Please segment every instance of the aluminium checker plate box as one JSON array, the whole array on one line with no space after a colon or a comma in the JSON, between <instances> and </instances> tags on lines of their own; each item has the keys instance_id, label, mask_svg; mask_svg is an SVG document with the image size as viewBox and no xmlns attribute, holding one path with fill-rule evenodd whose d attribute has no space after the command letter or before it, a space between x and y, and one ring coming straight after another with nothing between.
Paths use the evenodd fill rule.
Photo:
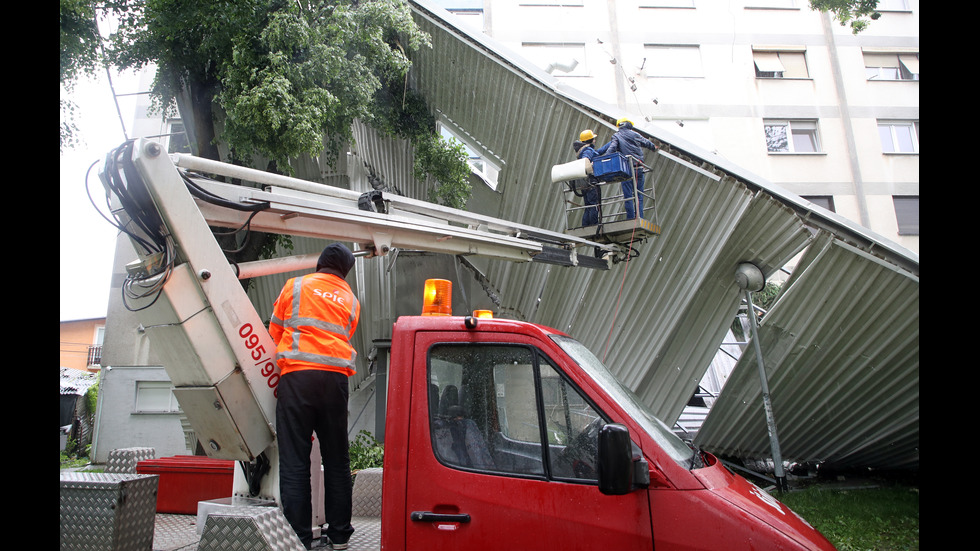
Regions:
<instances>
[{"instance_id":1,"label":"aluminium checker plate box","mask_svg":"<svg viewBox=\"0 0 980 551\"><path fill-rule=\"evenodd\" d=\"M65 551L152 551L155 521L158 475L111 473L62 472L60 476L60 550Z\"/></svg>"}]
</instances>

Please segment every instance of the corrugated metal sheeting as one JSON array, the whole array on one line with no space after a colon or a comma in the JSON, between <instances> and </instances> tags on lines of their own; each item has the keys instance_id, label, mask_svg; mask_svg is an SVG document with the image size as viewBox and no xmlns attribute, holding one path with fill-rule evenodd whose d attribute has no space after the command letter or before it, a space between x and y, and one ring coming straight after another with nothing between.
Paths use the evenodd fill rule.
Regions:
<instances>
[{"instance_id":1,"label":"corrugated metal sheeting","mask_svg":"<svg viewBox=\"0 0 980 551\"><path fill-rule=\"evenodd\" d=\"M822 460L845 466L905 467L917 462L918 428L918 257L803 200L677 139L646 133L673 156L647 155L663 234L637 246L640 255L605 272L471 259L499 292L498 314L523 318L568 332L586 344L669 425L676 421L717 350L738 309L743 294L733 278L739 263L752 262L769 277L801 251L808 251L764 323L761 344L772 359L766 361L785 459ZM551 166L574 159L570 144L583 128L594 128L606 140L620 112L563 88L558 81L480 35L452 25L453 18L424 0L412 2L418 24L432 36L433 47L416 54L411 78L433 108L466 130L506 163L500 174L499 201L487 215L559 231L563 223L558 191L549 179ZM754 355L746 353L720 396L697 440L705 449L762 457L770 455L757 375L752 378ZM796 353L792 347L781 356L773 346L790 344L773 335L794 335L793 343L810 354ZM826 231L814 247L812 226ZM474 211L486 205L470 203Z\"/></svg>"},{"instance_id":2,"label":"corrugated metal sheeting","mask_svg":"<svg viewBox=\"0 0 980 551\"><path fill-rule=\"evenodd\" d=\"M412 301L405 298L427 267L439 265L463 282L464 308L489 307L499 316L524 319L566 331L589 347L668 424L675 423L726 335L743 297L733 275L739 263L752 262L768 277L805 249L807 254L762 325L762 339L784 457L796 460L823 460L845 465L892 467L917 463L918 427L918 257L680 140L647 133L668 155L647 155L647 187L654 186L662 234L636 246L640 255L603 271L472 258L437 262L387 258L359 262L355 278L363 306L357 348L366 359L375 340L390 337L390 325L399 314L417 314ZM571 143L583 128L593 128L605 141L621 113L562 87L557 80L500 47L484 35L453 26L454 17L425 1L412 1L415 20L432 38L432 48L414 54L411 82L425 96L432 111L468 133L503 163L496 192L475 179L470 211L558 232L564 230L560 191L550 178L551 166L574 160ZM744 355L709 415L696 442L707 450L767 458L769 448L753 354ZM411 145L381 137L360 125L347 167L351 190L366 191L384 184L411 198L425 199L425 186L411 179ZM814 246L813 226L824 229ZM367 374L366 363L354 382L355 386ZM267 292L278 293L280 280Z\"/></svg>"},{"instance_id":3,"label":"corrugated metal sheeting","mask_svg":"<svg viewBox=\"0 0 980 551\"><path fill-rule=\"evenodd\" d=\"M822 233L798 266L776 302L760 323L759 337L769 384L779 441L785 460L823 462L828 465L897 468L917 466L919 458L918 351L918 278ZM771 456L759 383L756 353L744 353L694 442L723 453L760 459Z\"/></svg>"}]
</instances>

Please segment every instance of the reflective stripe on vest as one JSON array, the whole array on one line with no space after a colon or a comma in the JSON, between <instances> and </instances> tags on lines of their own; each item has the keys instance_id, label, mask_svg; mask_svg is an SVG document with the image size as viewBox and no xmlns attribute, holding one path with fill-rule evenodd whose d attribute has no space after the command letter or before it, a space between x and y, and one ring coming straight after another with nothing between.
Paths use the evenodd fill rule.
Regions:
<instances>
[{"instance_id":1,"label":"reflective stripe on vest","mask_svg":"<svg viewBox=\"0 0 980 551\"><path fill-rule=\"evenodd\" d=\"M331 333L343 338L348 345L352 334L352 328L357 319L358 303L357 299L351 293L350 297L353 301L350 308L346 325L341 325L316 318L300 316L301 305L303 297L303 285L305 278L299 276L293 281L292 296L289 319L281 320L274 315L270 321L281 325L287 333L291 333L287 349L280 351L277 358L311 363L327 367L333 367L351 371L355 370L356 351L350 346L350 357L341 357L300 350L300 341L303 336L300 327L308 327ZM286 372L291 371L287 366L282 369Z\"/></svg>"}]
</instances>

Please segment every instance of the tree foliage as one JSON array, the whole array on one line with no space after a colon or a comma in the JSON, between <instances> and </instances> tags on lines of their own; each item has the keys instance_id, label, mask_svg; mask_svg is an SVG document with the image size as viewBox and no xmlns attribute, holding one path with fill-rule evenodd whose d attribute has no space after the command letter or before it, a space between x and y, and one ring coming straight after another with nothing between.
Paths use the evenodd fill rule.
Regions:
<instances>
[{"instance_id":1,"label":"tree foliage","mask_svg":"<svg viewBox=\"0 0 980 551\"><path fill-rule=\"evenodd\" d=\"M850 25L853 34L857 34L868 27L870 20L876 20L880 18L880 13L876 11L878 0L810 0L810 7L815 10L828 12L836 18L841 26Z\"/></svg>"},{"instance_id":2,"label":"tree foliage","mask_svg":"<svg viewBox=\"0 0 980 551\"><path fill-rule=\"evenodd\" d=\"M223 140L236 162L249 163L256 154L273 160L277 169L291 173L289 160L303 154L320 157L332 165L347 143L353 142L351 124L356 118L393 137L408 139L423 150L420 175L431 174L439 181L436 195L457 206L468 196L468 174L459 177L466 158L434 138L435 124L422 98L404 86L412 52L431 46L430 37L415 24L405 0L235 0L223 2L201 2L197 0L120 0L114 5L122 24L112 38L111 58L121 68L139 68L154 62L159 69L152 89L153 105L159 112L178 106L183 113L193 112L193 121L185 115L194 154L218 159L216 144Z\"/></svg>"},{"instance_id":3,"label":"tree foliage","mask_svg":"<svg viewBox=\"0 0 980 551\"><path fill-rule=\"evenodd\" d=\"M87 0L60 0L60 25L61 29L60 40L61 47L60 62L60 82L65 91L70 93L80 77L93 75L99 66L101 38L96 25L95 10ZM70 100L60 99L61 120L60 139L61 150L75 145L78 140L78 130L74 120L76 104Z\"/></svg>"}]
</instances>

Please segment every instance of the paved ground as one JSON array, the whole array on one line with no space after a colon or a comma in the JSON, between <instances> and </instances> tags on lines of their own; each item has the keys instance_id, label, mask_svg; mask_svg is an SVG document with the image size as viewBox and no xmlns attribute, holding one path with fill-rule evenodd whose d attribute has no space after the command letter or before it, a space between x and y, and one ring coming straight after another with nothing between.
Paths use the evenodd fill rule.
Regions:
<instances>
[{"instance_id":1,"label":"paved ground","mask_svg":"<svg viewBox=\"0 0 980 551\"><path fill-rule=\"evenodd\" d=\"M157 514L155 518L153 544L153 551L193 551L197 549L200 537L197 533L197 519L195 515L162 514Z\"/></svg>"},{"instance_id":2,"label":"paved ground","mask_svg":"<svg viewBox=\"0 0 980 551\"><path fill-rule=\"evenodd\" d=\"M197 516L193 515L157 513L154 518L153 551L197 551L201 538L198 533ZM349 542L349 551L376 551L380 549L380 518L373 516L356 516L352 521L356 531ZM364 509L355 509L355 514L373 514L361 512ZM362 499L357 501L360 508L365 506ZM82 471L86 469L65 469L72 471ZM379 504L376 510L380 510Z\"/></svg>"},{"instance_id":3,"label":"paved ground","mask_svg":"<svg viewBox=\"0 0 980 551\"><path fill-rule=\"evenodd\" d=\"M201 537L197 533L197 519L195 515L164 514L157 514L155 518L153 545L153 551L196 551ZM349 543L349 551L376 551L380 549L380 519L364 517L356 517L352 522L356 530Z\"/></svg>"}]
</instances>

